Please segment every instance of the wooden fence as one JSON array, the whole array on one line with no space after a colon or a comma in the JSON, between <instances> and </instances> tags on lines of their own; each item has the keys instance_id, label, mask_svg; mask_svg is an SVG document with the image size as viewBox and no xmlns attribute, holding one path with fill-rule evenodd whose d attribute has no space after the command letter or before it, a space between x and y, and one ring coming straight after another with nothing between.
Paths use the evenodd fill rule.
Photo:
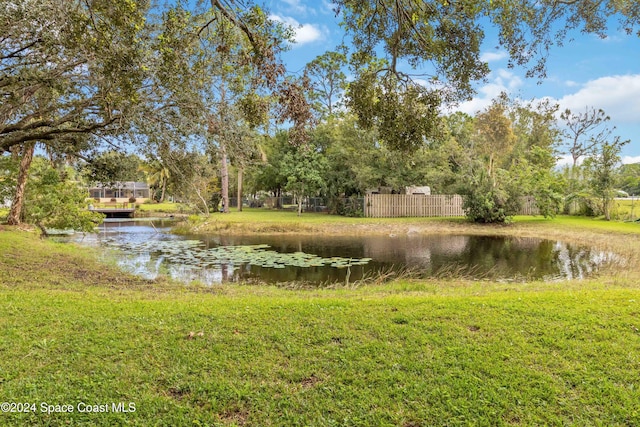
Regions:
<instances>
[{"instance_id":1,"label":"wooden fence","mask_svg":"<svg viewBox=\"0 0 640 427\"><path fill-rule=\"evenodd\" d=\"M441 217L464 216L464 212L462 208L463 201L461 195L412 195L390 194L373 194L365 196L364 205L365 216L377 218L388 217ZM532 197L527 197L523 202L523 206L519 214L522 215L538 215L538 210Z\"/></svg>"}]
</instances>

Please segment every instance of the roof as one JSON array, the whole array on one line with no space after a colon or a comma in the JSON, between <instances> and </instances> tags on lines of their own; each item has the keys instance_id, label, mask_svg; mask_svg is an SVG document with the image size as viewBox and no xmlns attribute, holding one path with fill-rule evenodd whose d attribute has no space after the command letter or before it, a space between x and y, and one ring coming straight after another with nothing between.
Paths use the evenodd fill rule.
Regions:
<instances>
[{"instance_id":1,"label":"roof","mask_svg":"<svg viewBox=\"0 0 640 427\"><path fill-rule=\"evenodd\" d=\"M130 181L126 182L116 182L109 185L101 183L94 183L89 189L102 189L106 188L110 189L129 190L140 190L149 189L148 183L142 182L137 182Z\"/></svg>"}]
</instances>

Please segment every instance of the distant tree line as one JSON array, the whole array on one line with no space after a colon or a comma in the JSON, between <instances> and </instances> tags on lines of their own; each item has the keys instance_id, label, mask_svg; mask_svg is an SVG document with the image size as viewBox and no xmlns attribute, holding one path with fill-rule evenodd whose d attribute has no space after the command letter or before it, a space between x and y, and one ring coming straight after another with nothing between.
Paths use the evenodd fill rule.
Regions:
<instances>
[{"instance_id":1,"label":"distant tree line","mask_svg":"<svg viewBox=\"0 0 640 427\"><path fill-rule=\"evenodd\" d=\"M531 77L544 78L546 51L564 42L572 29L603 35L614 18L626 32L639 34L640 13L634 2L589 0L579 1L548 0L533 2L362 1L339 0L334 3L351 43L324 54L309 64L302 75L288 75L279 56L293 36L294 30L269 18L269 12L251 1L176 2L156 6L147 0L7 0L0 10L0 196L10 200L9 224L31 221L61 226L59 208L32 193L40 185L74 205L76 198L64 198L62 185L70 183L69 167L84 171L74 179L113 180L131 166L126 159L133 153L141 160L135 174L143 172L163 200L169 192L206 215L220 203L227 212L232 185L240 198L245 187L249 191L290 192L300 198L320 193L334 200L334 210L339 213L338 198L361 194L369 186L426 183L439 192L461 192L470 219L487 222L506 221L513 213L521 194L533 194L544 214L565 210L568 200L579 200L608 218L611 198L616 186L621 141L609 132L596 133L608 118L598 110L560 115L566 126L560 132L553 105L516 102L503 96L473 117L457 114L441 114L457 102L473 97L473 84L491 71L479 56L485 25L496 27L511 64L526 67ZM565 143L575 162L564 175L554 170L554 158ZM53 173L32 169L34 159L46 159ZM623 170L625 185L633 185L633 168ZM90 227L93 217L82 224L73 227ZM35 218L29 215L46 205Z\"/></svg>"}]
</instances>

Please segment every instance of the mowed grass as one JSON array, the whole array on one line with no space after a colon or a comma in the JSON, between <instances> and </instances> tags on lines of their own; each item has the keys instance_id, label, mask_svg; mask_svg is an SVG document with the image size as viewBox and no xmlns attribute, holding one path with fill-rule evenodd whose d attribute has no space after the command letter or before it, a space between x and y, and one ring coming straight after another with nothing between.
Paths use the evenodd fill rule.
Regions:
<instances>
[{"instance_id":1,"label":"mowed grass","mask_svg":"<svg viewBox=\"0 0 640 427\"><path fill-rule=\"evenodd\" d=\"M637 221L640 217L640 198L636 197L632 199L618 199L614 200L612 208L612 216L618 220L631 221Z\"/></svg>"},{"instance_id":2,"label":"mowed grass","mask_svg":"<svg viewBox=\"0 0 640 427\"><path fill-rule=\"evenodd\" d=\"M113 425L328 426L587 425L625 426L640 425L640 285L636 262L589 280L553 283L512 284L457 280L403 281L354 289L287 290L269 286L221 285L207 288L141 280L100 264L92 251L41 240L31 234L6 228L0 235L0 401L36 403L35 413L0 413L0 425ZM602 222L570 218L547 220L518 218L509 231L546 234L554 230L577 235L610 236L630 252L638 252L638 232L627 223L619 229ZM42 413L43 405L72 405L74 413ZM81 404L104 405L110 412L80 413ZM135 405L135 412L114 413L112 403L121 403Z\"/></svg>"},{"instance_id":3,"label":"mowed grass","mask_svg":"<svg viewBox=\"0 0 640 427\"><path fill-rule=\"evenodd\" d=\"M185 205L178 203L169 202L157 203L153 202L151 203L142 203L137 205L139 210L142 212L148 212L171 213L176 213L188 210Z\"/></svg>"}]
</instances>

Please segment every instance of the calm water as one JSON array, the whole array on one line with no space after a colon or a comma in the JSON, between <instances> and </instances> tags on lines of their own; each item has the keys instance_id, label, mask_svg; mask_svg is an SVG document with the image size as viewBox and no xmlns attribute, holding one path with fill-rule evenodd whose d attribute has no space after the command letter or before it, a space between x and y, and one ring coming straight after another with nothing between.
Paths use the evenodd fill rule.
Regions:
<instances>
[{"instance_id":1,"label":"calm water","mask_svg":"<svg viewBox=\"0 0 640 427\"><path fill-rule=\"evenodd\" d=\"M409 270L420 277L460 277L514 281L541 279L550 281L585 277L613 259L614 255L593 248L573 246L557 241L527 238L456 235L429 235L336 237L264 236L177 236L169 233L171 222L114 221L103 224L99 233L84 236L76 235L73 240L86 244L107 246L118 249L119 264L125 270L150 278L163 274L185 281L198 280L208 284L253 279L271 283L294 282L320 283L345 282L347 275L350 282L392 271L397 272ZM321 257L326 263L309 266L284 265L289 261L269 261L282 256ZM220 257L219 253L245 254L247 250L260 254L262 261L249 261L246 254ZM346 268L344 263L348 260L358 261ZM345 261L336 261L331 257L342 257ZM261 245L254 248L245 249L247 245Z\"/></svg>"}]
</instances>

